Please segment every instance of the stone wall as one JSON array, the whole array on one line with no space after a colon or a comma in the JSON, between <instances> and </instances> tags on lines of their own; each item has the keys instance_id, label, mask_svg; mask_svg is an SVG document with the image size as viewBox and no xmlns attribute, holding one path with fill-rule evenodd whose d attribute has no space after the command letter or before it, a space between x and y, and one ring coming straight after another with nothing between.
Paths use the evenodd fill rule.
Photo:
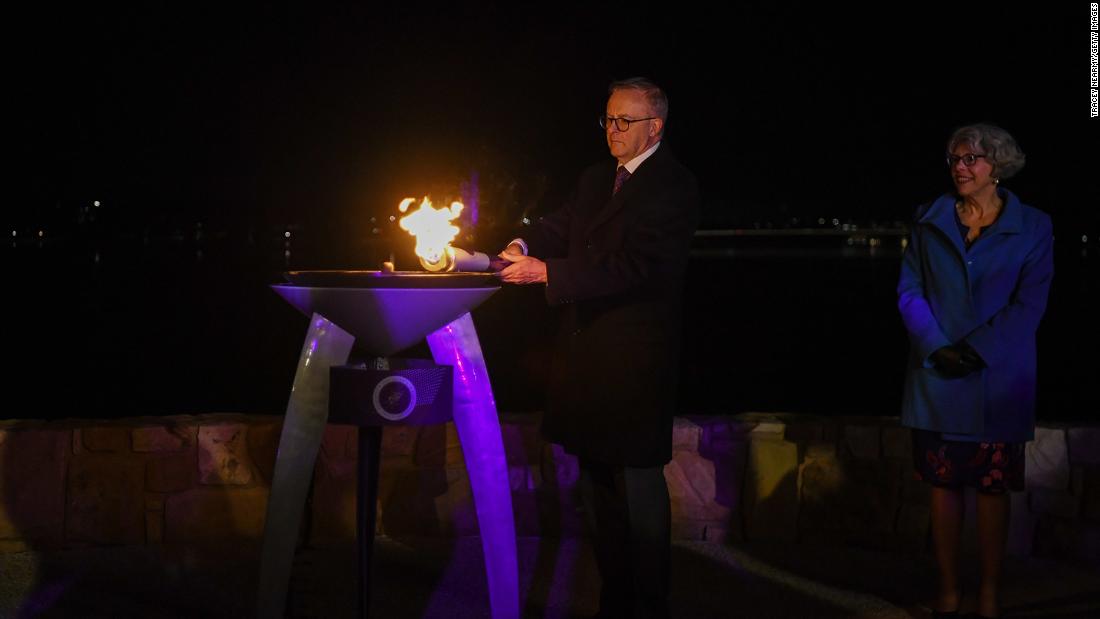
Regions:
<instances>
[{"instance_id":1,"label":"stone wall","mask_svg":"<svg viewBox=\"0 0 1100 619\"><path fill-rule=\"evenodd\" d=\"M85 545L254 543L260 540L281 420L273 416L205 415L131 419L114 422L0 422L0 552ZM844 544L906 552L923 552L928 544L928 488L912 479L909 432L895 418L839 417L747 413L738 415L678 418L675 423L673 460L665 469L672 499L674 538L711 541L774 540L812 544ZM1097 562L1100 552L1100 428L1043 426L1027 449L1027 492L1014 495L1009 552ZM460 445L453 424L442 426L385 428L379 494L379 531L393 537L476 535L477 524ZM578 471L575 459L539 439L537 414L501 416L518 535L574 536L583 534L576 488ZM314 472L314 484L303 534L313 544L343 544L355 537L355 428L329 425Z\"/></svg>"}]
</instances>

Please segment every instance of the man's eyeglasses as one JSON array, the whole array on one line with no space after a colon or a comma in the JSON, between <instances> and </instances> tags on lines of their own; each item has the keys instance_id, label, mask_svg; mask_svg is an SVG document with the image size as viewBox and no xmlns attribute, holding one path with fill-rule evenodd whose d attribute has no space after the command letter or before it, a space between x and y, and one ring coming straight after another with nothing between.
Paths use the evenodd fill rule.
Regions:
<instances>
[{"instance_id":1,"label":"man's eyeglasses","mask_svg":"<svg viewBox=\"0 0 1100 619\"><path fill-rule=\"evenodd\" d=\"M598 121L600 127L606 130L611 126L614 126L618 131L623 132L628 131L632 122L633 123L648 120L656 119L658 117L651 117L636 119L630 119L621 117L601 116Z\"/></svg>"},{"instance_id":2,"label":"man's eyeglasses","mask_svg":"<svg viewBox=\"0 0 1100 619\"><path fill-rule=\"evenodd\" d=\"M968 168L973 167L979 158L985 158L986 156L982 154L966 154L961 156L957 156L952 154L946 154L946 162L948 166L952 168L960 161Z\"/></svg>"}]
</instances>

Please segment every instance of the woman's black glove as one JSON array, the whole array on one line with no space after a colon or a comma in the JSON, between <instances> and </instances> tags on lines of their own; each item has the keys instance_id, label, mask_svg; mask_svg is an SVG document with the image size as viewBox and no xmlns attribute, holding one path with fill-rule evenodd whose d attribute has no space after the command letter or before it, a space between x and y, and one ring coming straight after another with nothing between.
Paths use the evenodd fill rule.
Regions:
<instances>
[{"instance_id":1,"label":"woman's black glove","mask_svg":"<svg viewBox=\"0 0 1100 619\"><path fill-rule=\"evenodd\" d=\"M983 359L980 356L964 339L952 347L957 350L964 364L971 366L973 369L972 371L980 369L986 366Z\"/></svg>"},{"instance_id":2,"label":"woman's black glove","mask_svg":"<svg viewBox=\"0 0 1100 619\"><path fill-rule=\"evenodd\" d=\"M942 347L934 352L929 356L938 372L950 378L960 378L980 369L985 365L975 350L963 341L958 344Z\"/></svg>"}]
</instances>

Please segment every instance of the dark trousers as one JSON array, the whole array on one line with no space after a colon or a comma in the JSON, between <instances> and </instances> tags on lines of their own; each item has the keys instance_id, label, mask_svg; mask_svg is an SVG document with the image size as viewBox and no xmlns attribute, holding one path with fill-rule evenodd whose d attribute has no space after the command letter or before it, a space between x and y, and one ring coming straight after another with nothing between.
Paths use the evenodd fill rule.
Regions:
<instances>
[{"instance_id":1,"label":"dark trousers","mask_svg":"<svg viewBox=\"0 0 1100 619\"><path fill-rule=\"evenodd\" d=\"M580 489L599 570L602 580L599 617L630 618L667 618L669 614L668 598L670 563L670 501L662 467L639 468L608 465L581 459L580 464Z\"/></svg>"}]
</instances>

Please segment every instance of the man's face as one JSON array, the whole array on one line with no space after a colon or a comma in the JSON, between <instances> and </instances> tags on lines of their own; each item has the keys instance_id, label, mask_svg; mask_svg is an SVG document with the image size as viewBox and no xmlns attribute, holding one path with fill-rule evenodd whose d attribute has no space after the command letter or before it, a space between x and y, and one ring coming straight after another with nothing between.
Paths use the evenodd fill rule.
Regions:
<instances>
[{"instance_id":1,"label":"man's face","mask_svg":"<svg viewBox=\"0 0 1100 619\"><path fill-rule=\"evenodd\" d=\"M657 142L663 121L659 118L631 123L626 131L620 131L613 122L607 124L605 131L607 141L611 155L617 159L620 164L625 164ZM655 115L645 99L642 91L631 89L623 89L612 92L606 107L606 116L616 118L637 119L648 118Z\"/></svg>"}]
</instances>

